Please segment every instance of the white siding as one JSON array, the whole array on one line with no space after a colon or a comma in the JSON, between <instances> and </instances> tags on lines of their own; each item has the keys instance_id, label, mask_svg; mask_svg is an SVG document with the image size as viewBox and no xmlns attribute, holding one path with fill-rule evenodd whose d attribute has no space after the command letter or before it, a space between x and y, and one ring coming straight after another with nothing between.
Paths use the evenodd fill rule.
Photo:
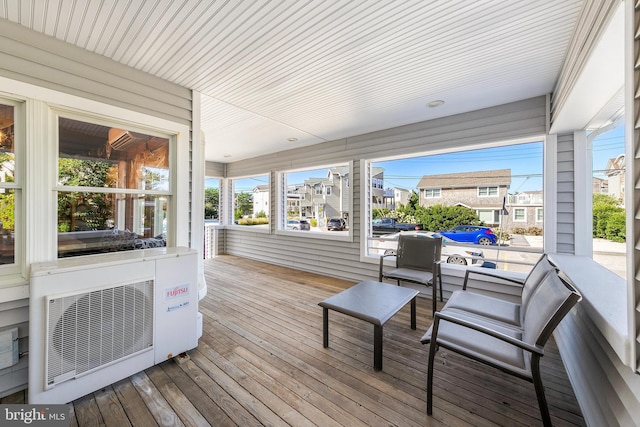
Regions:
<instances>
[{"instance_id":1,"label":"white siding","mask_svg":"<svg viewBox=\"0 0 640 427\"><path fill-rule=\"evenodd\" d=\"M574 201L574 159L573 134L566 134L557 136L557 189L554 189L557 193L557 252L562 253L569 253L573 254L575 250ZM555 191L552 189L545 189L545 191Z\"/></svg>"}]
</instances>

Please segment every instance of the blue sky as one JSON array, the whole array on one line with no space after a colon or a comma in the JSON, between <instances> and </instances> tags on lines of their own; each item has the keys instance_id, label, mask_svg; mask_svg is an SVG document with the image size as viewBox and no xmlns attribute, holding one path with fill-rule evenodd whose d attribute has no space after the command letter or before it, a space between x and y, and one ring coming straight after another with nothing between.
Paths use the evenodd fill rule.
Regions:
<instances>
[{"instance_id":1,"label":"blue sky","mask_svg":"<svg viewBox=\"0 0 640 427\"><path fill-rule=\"evenodd\" d=\"M427 175L511 168L511 182L510 193L539 190L543 189L542 173L543 169L543 147L541 142L530 143L420 157L375 163L374 167L384 167L385 187L397 187L415 190L418 183L422 176ZM603 177L602 172L605 168L608 160L624 153L624 127L619 127L596 138L593 144L593 160L594 176ZM327 172L326 168L287 174L288 183L302 183L307 177L325 177ZM235 181L236 190L251 191L255 186L269 183L267 175ZM217 180L209 181L205 186L217 186Z\"/></svg>"}]
</instances>

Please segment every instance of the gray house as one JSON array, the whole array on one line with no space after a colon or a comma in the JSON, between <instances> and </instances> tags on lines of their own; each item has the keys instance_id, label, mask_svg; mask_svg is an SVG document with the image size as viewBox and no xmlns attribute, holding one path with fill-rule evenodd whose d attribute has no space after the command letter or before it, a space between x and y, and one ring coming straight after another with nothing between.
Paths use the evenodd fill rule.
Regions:
<instances>
[{"instance_id":1,"label":"gray house","mask_svg":"<svg viewBox=\"0 0 640 427\"><path fill-rule=\"evenodd\" d=\"M504 199L507 195L511 180L511 169L501 169L499 170L487 170L457 173L430 175L424 175L417 185L419 193L420 205L426 207L440 204L449 206L460 205L476 210L480 219L490 226L498 225L500 221L500 213Z\"/></svg>"}]
</instances>

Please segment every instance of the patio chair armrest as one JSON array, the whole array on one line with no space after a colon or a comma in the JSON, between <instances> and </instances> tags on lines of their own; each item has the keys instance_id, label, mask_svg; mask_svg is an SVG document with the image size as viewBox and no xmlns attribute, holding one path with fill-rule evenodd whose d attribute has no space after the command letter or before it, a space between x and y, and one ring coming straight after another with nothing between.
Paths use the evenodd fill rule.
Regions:
<instances>
[{"instance_id":1,"label":"patio chair armrest","mask_svg":"<svg viewBox=\"0 0 640 427\"><path fill-rule=\"evenodd\" d=\"M521 286L525 285L523 281L518 279L507 277L492 273L488 272L471 269L467 269L465 273L464 281L463 283L462 290L466 290L470 274L474 274L493 278L507 281Z\"/></svg>"},{"instance_id":2,"label":"patio chair armrest","mask_svg":"<svg viewBox=\"0 0 640 427\"><path fill-rule=\"evenodd\" d=\"M397 256L394 254L384 254L386 255L381 255L379 261L379 280L381 283L383 276L383 272L384 258L391 256Z\"/></svg>"},{"instance_id":3,"label":"patio chair armrest","mask_svg":"<svg viewBox=\"0 0 640 427\"><path fill-rule=\"evenodd\" d=\"M514 338L495 330L469 320L460 318L452 314L440 311L435 313L433 328L432 332L431 341L437 341L437 331L440 320L448 321L474 330L488 335L530 352L543 356L544 352L543 348L529 344L521 340Z\"/></svg>"}]
</instances>

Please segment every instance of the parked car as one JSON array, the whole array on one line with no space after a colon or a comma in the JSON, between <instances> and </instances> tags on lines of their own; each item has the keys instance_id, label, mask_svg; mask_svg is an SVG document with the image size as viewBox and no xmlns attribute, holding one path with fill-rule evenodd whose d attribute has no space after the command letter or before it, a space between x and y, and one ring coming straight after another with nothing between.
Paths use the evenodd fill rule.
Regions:
<instances>
[{"instance_id":1,"label":"parked car","mask_svg":"<svg viewBox=\"0 0 640 427\"><path fill-rule=\"evenodd\" d=\"M309 221L305 220L288 220L287 223L287 229L292 230L298 230L309 231L310 229L310 225Z\"/></svg>"},{"instance_id":2,"label":"parked car","mask_svg":"<svg viewBox=\"0 0 640 427\"><path fill-rule=\"evenodd\" d=\"M344 219L340 218L332 218L327 221L327 227L328 231L332 231L333 230L338 231L342 231L346 229L346 222Z\"/></svg>"},{"instance_id":3,"label":"parked car","mask_svg":"<svg viewBox=\"0 0 640 427\"><path fill-rule=\"evenodd\" d=\"M372 221L372 230L375 235L382 234L388 234L394 232L413 230L415 230L418 225L417 224L403 223L399 223L396 218L379 218Z\"/></svg>"},{"instance_id":4,"label":"parked car","mask_svg":"<svg viewBox=\"0 0 640 427\"><path fill-rule=\"evenodd\" d=\"M478 266L483 266L485 262L483 251L478 249L470 249L452 246L447 246L447 242L453 241L445 237L439 236L443 238L442 251L442 256L446 258L447 263L466 265L470 264ZM403 231L380 236L373 241L373 247L377 249L379 254L392 255L396 253L399 235L414 235L431 237L434 236L438 237L440 234L428 231L418 230L416 231Z\"/></svg>"},{"instance_id":5,"label":"parked car","mask_svg":"<svg viewBox=\"0 0 640 427\"><path fill-rule=\"evenodd\" d=\"M483 245L494 245L497 241L497 237L492 230L488 227L469 225L460 225L446 231L441 231L437 233L456 242L465 242Z\"/></svg>"}]
</instances>

